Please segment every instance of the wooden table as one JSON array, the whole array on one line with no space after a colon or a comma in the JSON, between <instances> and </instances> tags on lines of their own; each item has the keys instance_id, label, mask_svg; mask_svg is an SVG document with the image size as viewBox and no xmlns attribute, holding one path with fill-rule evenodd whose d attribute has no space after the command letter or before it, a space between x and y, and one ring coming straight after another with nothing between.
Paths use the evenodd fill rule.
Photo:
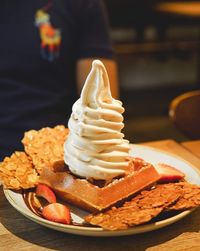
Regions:
<instances>
[{"instance_id":1,"label":"wooden table","mask_svg":"<svg viewBox=\"0 0 200 251\"><path fill-rule=\"evenodd\" d=\"M200 2L195 2L190 1L186 2L162 2L157 4L156 6L156 10L157 10L164 13L169 13L183 16L190 17L199 17L200 15Z\"/></svg>"},{"instance_id":2,"label":"wooden table","mask_svg":"<svg viewBox=\"0 0 200 251\"><path fill-rule=\"evenodd\" d=\"M150 251L167 250L189 250L191 251L200 250L200 207L183 219L171 225L156 231L137 235L118 237L112 237L103 238L78 236L59 232L43 227L31 221L20 214L6 201L1 187L0 192L0 251L21 250L32 250L51 250L82 251L119 251L123 250L128 251L134 251L146 250ZM144 143L146 145L152 146L178 155L185 159L200 169L200 141L192 141L179 144L172 140L166 140L162 141L159 141Z\"/></svg>"}]
</instances>

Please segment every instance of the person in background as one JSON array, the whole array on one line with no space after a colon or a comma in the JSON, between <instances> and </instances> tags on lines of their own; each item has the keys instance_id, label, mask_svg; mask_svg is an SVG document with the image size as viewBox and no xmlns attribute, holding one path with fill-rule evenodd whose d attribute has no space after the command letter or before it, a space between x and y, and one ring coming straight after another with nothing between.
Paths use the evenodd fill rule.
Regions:
<instances>
[{"instance_id":1,"label":"person in background","mask_svg":"<svg viewBox=\"0 0 200 251\"><path fill-rule=\"evenodd\" d=\"M113 59L113 54L109 32L109 27L106 12L103 3L99 0L57 0L53 1L45 0L37 0L31 1L21 0L17 1L7 0L0 3L0 27L1 31L0 50L0 162L6 156L8 156L15 151L24 149L21 142L25 131L32 129L37 130L47 126L53 127L59 124L67 125L68 120L71 113L72 105L77 98L83 85L87 75L89 73L93 59L98 59L102 60L106 67L108 72L111 84L111 90L114 97L118 97L118 88L116 70L116 65Z\"/></svg>"}]
</instances>

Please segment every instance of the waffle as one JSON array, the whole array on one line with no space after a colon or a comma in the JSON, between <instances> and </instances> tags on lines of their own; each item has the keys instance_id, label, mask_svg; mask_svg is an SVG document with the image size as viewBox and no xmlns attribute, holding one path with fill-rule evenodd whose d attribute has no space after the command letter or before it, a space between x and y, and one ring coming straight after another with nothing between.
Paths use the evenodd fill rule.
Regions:
<instances>
[{"instance_id":1,"label":"waffle","mask_svg":"<svg viewBox=\"0 0 200 251\"><path fill-rule=\"evenodd\" d=\"M101 211L117 203L121 202L145 188L155 183L159 179L159 175L155 169L151 164L147 164L135 172L131 171L121 178L113 180L112 182L107 185L100 187L92 183L85 179L78 178L68 172L54 172L49 169L44 169L40 176L39 182L43 183L51 187L61 199L65 200L74 204L81 208L85 209L91 212Z\"/></svg>"}]
</instances>

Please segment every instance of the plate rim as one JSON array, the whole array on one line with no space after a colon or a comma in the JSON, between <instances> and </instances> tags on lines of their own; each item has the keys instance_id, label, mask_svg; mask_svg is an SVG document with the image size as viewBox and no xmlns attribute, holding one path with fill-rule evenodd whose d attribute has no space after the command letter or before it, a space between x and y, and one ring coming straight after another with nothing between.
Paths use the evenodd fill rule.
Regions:
<instances>
[{"instance_id":1,"label":"plate rim","mask_svg":"<svg viewBox=\"0 0 200 251\"><path fill-rule=\"evenodd\" d=\"M71 233L80 235L95 236L117 236L130 235L153 231L158 229L176 222L176 221L180 220L192 212L194 210L186 210L176 215L169 218L163 220L157 221L154 223L147 224L136 226L123 230L119 230L111 231L102 229L104 228L98 227L88 227L82 226L68 225L60 224L62 223L51 222L36 215L29 209L27 210L30 210L26 212L23 210L21 210L20 205L16 204L12 197L10 193L13 190L5 189L4 190L4 194L8 201L16 210L29 219L30 219L38 224L45 226L49 228L55 229L59 231L67 233Z\"/></svg>"},{"instance_id":2,"label":"plate rim","mask_svg":"<svg viewBox=\"0 0 200 251\"><path fill-rule=\"evenodd\" d=\"M132 147L135 146L139 148L139 147L144 148L148 148L152 150L153 151L159 152L172 157L186 163L189 167L190 165L200 176L200 169L195 166L195 165L191 163L187 160L186 160L182 157L181 157L178 155L174 153L169 152L166 150L158 149L155 147L137 144L130 144ZM196 157L195 154L194 156ZM186 150L187 152L187 149Z\"/></svg>"},{"instance_id":3,"label":"plate rim","mask_svg":"<svg viewBox=\"0 0 200 251\"><path fill-rule=\"evenodd\" d=\"M16 210L29 219L39 224L58 231L80 235L93 236L114 236L133 235L156 230L174 223L180 220L196 209L183 211L171 217L151 223L147 223L142 225L134 226L124 230L117 230L113 231L105 230L100 227L79 226L73 225L67 225L59 223L49 221L36 215L27 206L27 212L21 207L16 202L13 197L15 191L8 189L3 188L4 195L8 201ZM144 148L167 155L184 162L193 169L200 175L200 170L192 164L183 158L176 155L177 154L170 153L164 150L159 149L149 146L134 144L130 144L131 148L136 147L141 149ZM20 193L21 197L23 195Z\"/></svg>"}]
</instances>

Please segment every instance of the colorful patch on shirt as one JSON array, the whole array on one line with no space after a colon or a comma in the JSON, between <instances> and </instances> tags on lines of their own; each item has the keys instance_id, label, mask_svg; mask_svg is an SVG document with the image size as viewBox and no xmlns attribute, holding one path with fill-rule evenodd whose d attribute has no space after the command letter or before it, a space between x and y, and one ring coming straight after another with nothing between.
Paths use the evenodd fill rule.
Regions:
<instances>
[{"instance_id":1,"label":"colorful patch on shirt","mask_svg":"<svg viewBox=\"0 0 200 251\"><path fill-rule=\"evenodd\" d=\"M35 15L35 25L38 27L40 35L41 43L40 47L41 49L41 54L44 59L46 59L51 62L55 60L59 55L61 42L61 33L60 29L54 27L51 23L50 19L50 15L46 12L50 7L50 5L47 5L47 6L43 8L38 10Z\"/></svg>"}]
</instances>

